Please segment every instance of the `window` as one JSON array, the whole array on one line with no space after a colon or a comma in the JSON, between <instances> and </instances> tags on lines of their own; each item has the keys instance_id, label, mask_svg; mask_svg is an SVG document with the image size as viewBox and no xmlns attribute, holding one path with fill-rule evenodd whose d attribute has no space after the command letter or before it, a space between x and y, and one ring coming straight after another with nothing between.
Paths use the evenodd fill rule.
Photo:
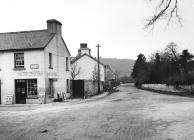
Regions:
<instances>
[{"instance_id":1,"label":"window","mask_svg":"<svg viewBox=\"0 0 194 140\"><path fill-rule=\"evenodd\" d=\"M69 60L67 56L66 59L66 71L69 71Z\"/></svg>"},{"instance_id":2,"label":"window","mask_svg":"<svg viewBox=\"0 0 194 140\"><path fill-rule=\"evenodd\" d=\"M15 68L24 68L24 53L15 53L14 56Z\"/></svg>"},{"instance_id":3,"label":"window","mask_svg":"<svg viewBox=\"0 0 194 140\"><path fill-rule=\"evenodd\" d=\"M52 53L49 53L49 68L52 68Z\"/></svg>"},{"instance_id":4,"label":"window","mask_svg":"<svg viewBox=\"0 0 194 140\"><path fill-rule=\"evenodd\" d=\"M37 79L28 79L27 82L27 90L28 96L33 96L37 95Z\"/></svg>"},{"instance_id":5,"label":"window","mask_svg":"<svg viewBox=\"0 0 194 140\"><path fill-rule=\"evenodd\" d=\"M66 92L69 93L70 93L70 80L68 78L66 81Z\"/></svg>"},{"instance_id":6,"label":"window","mask_svg":"<svg viewBox=\"0 0 194 140\"><path fill-rule=\"evenodd\" d=\"M53 83L53 79L49 79L49 97L54 97L54 90Z\"/></svg>"}]
</instances>

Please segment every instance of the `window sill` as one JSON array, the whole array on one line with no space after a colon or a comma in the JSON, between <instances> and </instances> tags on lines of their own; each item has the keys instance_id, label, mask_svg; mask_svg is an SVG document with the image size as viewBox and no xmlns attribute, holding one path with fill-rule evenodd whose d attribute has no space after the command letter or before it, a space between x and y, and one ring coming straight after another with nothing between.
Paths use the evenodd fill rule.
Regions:
<instances>
[{"instance_id":1,"label":"window sill","mask_svg":"<svg viewBox=\"0 0 194 140\"><path fill-rule=\"evenodd\" d=\"M13 70L26 70L26 68L13 68Z\"/></svg>"},{"instance_id":2,"label":"window sill","mask_svg":"<svg viewBox=\"0 0 194 140\"><path fill-rule=\"evenodd\" d=\"M29 96L25 99L38 99L38 96L36 95L34 96Z\"/></svg>"}]
</instances>

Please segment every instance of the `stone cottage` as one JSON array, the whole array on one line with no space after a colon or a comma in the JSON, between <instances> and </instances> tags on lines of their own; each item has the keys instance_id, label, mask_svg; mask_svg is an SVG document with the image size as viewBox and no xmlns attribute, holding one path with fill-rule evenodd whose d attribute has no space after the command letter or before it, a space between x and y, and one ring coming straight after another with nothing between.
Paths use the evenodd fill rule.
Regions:
<instances>
[{"instance_id":1,"label":"stone cottage","mask_svg":"<svg viewBox=\"0 0 194 140\"><path fill-rule=\"evenodd\" d=\"M67 98L70 94L70 80L71 76L70 69L70 53L62 37L62 30L61 32L62 23L54 19L50 19L52 20L47 20L47 29L43 30L24 31L18 32L0 33L0 104L14 104L47 103L52 102L59 94Z\"/></svg>"},{"instance_id":2,"label":"stone cottage","mask_svg":"<svg viewBox=\"0 0 194 140\"><path fill-rule=\"evenodd\" d=\"M74 58L71 61L71 66L72 78L74 81L75 82L79 80L80 82L78 85L82 84L84 88L84 92L85 91L83 96L88 96L93 95L97 93L97 88L98 70L98 63L97 59L91 56L91 52L90 48L88 48L86 43L82 43L81 42L80 47L78 50L78 55ZM105 66L104 64L100 62L100 71L101 91L103 90L103 85L105 81ZM79 88L74 89L79 91L77 91L75 92L79 93L81 93ZM81 82L82 80L84 82ZM77 87L79 86L74 86ZM88 94L90 95L85 95Z\"/></svg>"}]
</instances>

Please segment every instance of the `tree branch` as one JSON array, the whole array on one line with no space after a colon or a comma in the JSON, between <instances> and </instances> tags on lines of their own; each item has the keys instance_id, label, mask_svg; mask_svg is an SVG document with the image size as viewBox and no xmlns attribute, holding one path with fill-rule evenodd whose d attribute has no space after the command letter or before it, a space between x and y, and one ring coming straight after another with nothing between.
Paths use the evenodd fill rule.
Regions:
<instances>
[{"instance_id":1,"label":"tree branch","mask_svg":"<svg viewBox=\"0 0 194 140\"><path fill-rule=\"evenodd\" d=\"M155 14L151 17L146 19L145 22L144 28L147 29L154 29L154 27L155 23L159 21L162 17L168 17L167 24L169 24L172 19L175 18L180 25L182 20L179 14L178 13L178 0L160 0L156 7ZM151 2L154 0L148 0Z\"/></svg>"}]
</instances>

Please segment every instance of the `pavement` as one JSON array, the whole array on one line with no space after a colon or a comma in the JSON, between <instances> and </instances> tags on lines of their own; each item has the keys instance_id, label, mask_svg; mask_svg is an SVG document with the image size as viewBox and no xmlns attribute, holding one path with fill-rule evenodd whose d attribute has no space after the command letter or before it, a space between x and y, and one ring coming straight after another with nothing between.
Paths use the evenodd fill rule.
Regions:
<instances>
[{"instance_id":1,"label":"pavement","mask_svg":"<svg viewBox=\"0 0 194 140\"><path fill-rule=\"evenodd\" d=\"M108 95L107 93L84 100L70 100L66 102L38 105L14 106L15 107L6 106L0 107L0 140L194 140L194 99L192 98L169 95L164 95L152 92L137 89L133 86L129 84L123 84L117 88L121 91Z\"/></svg>"}]
</instances>

